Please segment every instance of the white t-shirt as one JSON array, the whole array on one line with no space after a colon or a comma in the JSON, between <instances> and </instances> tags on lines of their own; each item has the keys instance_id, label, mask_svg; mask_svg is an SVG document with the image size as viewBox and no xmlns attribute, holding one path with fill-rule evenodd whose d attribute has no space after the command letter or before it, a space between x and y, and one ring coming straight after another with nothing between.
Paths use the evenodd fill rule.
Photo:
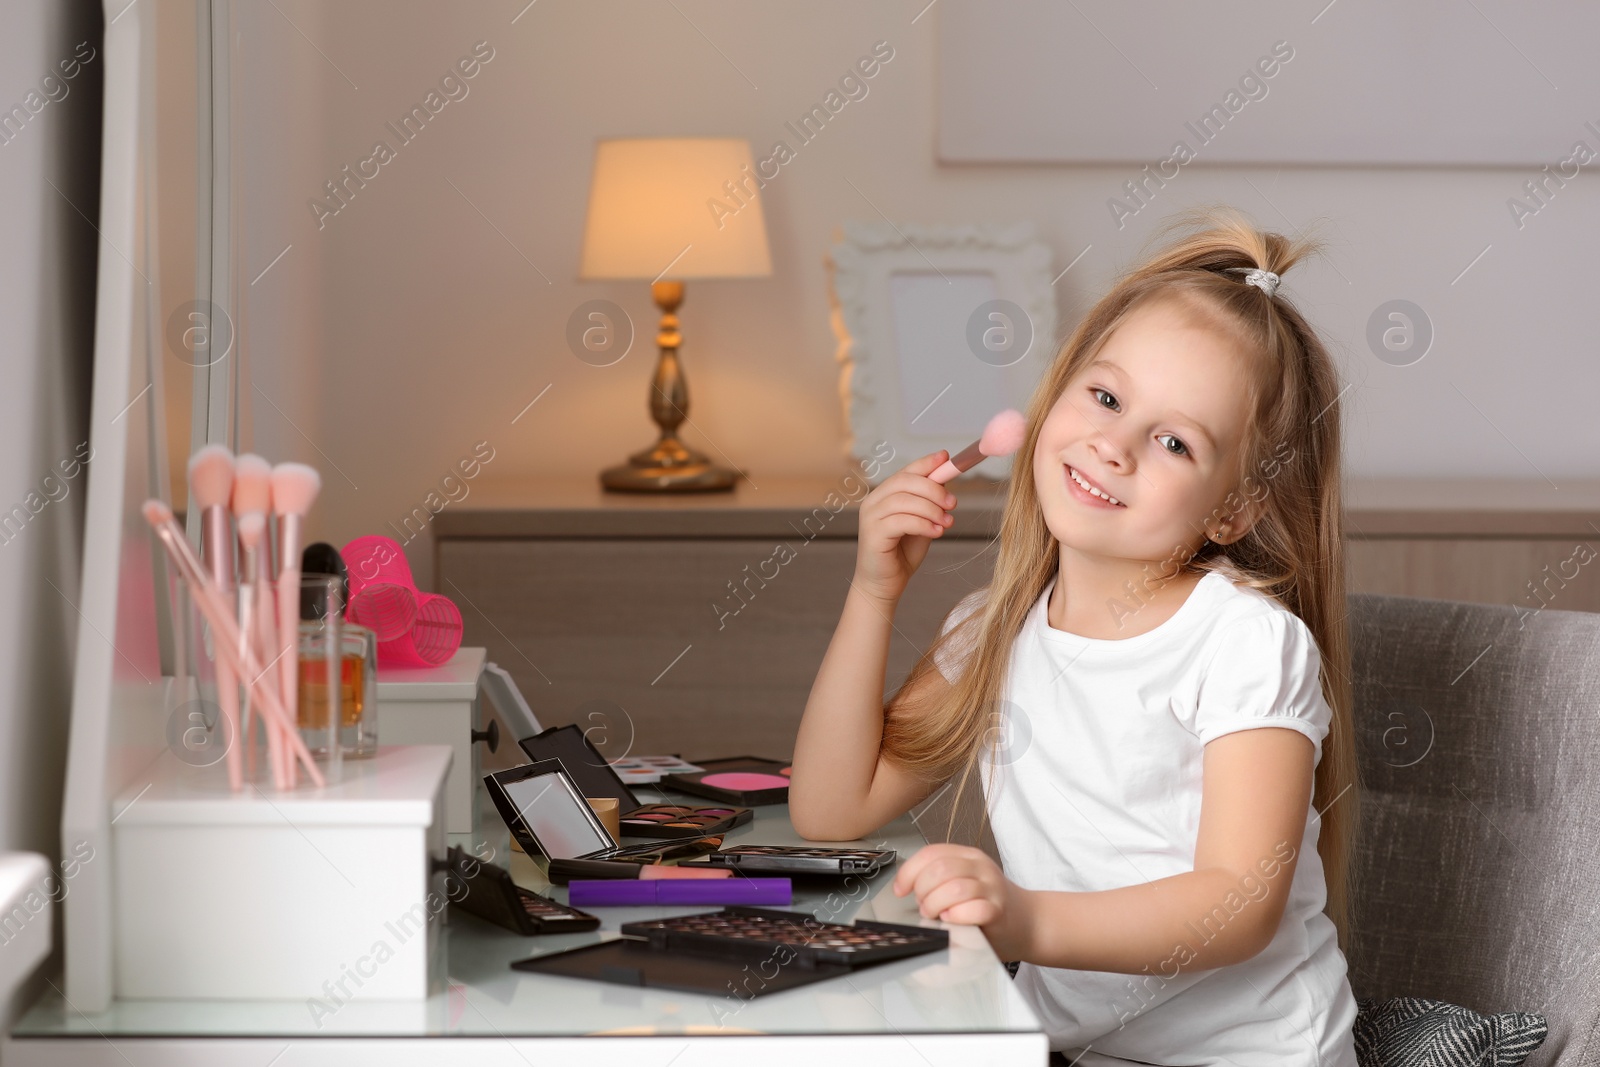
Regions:
<instances>
[{"instance_id":1,"label":"white t-shirt","mask_svg":"<svg viewBox=\"0 0 1600 1067\"><path fill-rule=\"evenodd\" d=\"M1208 572L1172 616L1149 632L1118 640L1091 639L1052 628L1046 618L1054 577L1027 616L1014 647L1003 693L1003 748L980 766L992 830L1008 878L1026 889L1081 892L1107 890L1192 871L1201 810L1203 745L1214 738L1243 729L1284 726L1311 738L1319 761L1332 716L1319 687L1320 655L1308 626L1278 601L1219 572ZM1187 939L1192 951L1276 885L1282 859L1299 856L1278 932L1264 951L1238 964L1196 972L1178 951L1158 968L1141 975L1049 968L1022 963L1016 984L1044 1024L1052 1048L1165 1065L1321 1063L1322 1067L1356 1067L1352 1033L1356 1008L1333 923L1323 912L1326 881L1316 846L1319 823L1312 809L1301 841L1284 844ZM937 658L940 671L951 680L958 675L969 644ZM985 589L963 599L945 623L947 631L980 604Z\"/></svg>"}]
</instances>

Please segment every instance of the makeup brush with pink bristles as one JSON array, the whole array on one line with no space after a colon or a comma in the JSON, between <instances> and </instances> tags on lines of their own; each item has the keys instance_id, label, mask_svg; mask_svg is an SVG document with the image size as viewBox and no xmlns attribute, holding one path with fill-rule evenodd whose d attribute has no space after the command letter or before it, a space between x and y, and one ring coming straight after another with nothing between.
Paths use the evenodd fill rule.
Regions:
<instances>
[{"instance_id":1,"label":"makeup brush with pink bristles","mask_svg":"<svg viewBox=\"0 0 1600 1067\"><path fill-rule=\"evenodd\" d=\"M980 438L948 460L928 476L934 482L944 484L975 466L987 457L999 458L1011 455L1021 447L1026 435L1026 419L1021 413L1013 409L1006 409L993 416L987 424Z\"/></svg>"},{"instance_id":2,"label":"makeup brush with pink bristles","mask_svg":"<svg viewBox=\"0 0 1600 1067\"><path fill-rule=\"evenodd\" d=\"M190 457L187 468L189 488L200 511L202 558L219 597L231 614L235 606L235 574L234 543L229 518L229 503L233 487L235 462L232 453L221 444L207 444ZM240 748L239 683L226 657L218 655L214 664L218 703L225 722L226 762L231 788L236 791L244 788ZM221 635L213 633L214 640L221 640Z\"/></svg>"},{"instance_id":3,"label":"makeup brush with pink bristles","mask_svg":"<svg viewBox=\"0 0 1600 1067\"><path fill-rule=\"evenodd\" d=\"M279 640L283 653L279 662L282 701L291 722L297 724L298 666L297 644L299 635L300 603L301 553L304 546L304 521L320 490L322 480L316 469L301 463L280 463L272 469L272 504L278 523L277 536L279 567L277 585ZM290 784L295 778L295 766L289 763ZM337 738L337 730L331 730L332 737Z\"/></svg>"}]
</instances>

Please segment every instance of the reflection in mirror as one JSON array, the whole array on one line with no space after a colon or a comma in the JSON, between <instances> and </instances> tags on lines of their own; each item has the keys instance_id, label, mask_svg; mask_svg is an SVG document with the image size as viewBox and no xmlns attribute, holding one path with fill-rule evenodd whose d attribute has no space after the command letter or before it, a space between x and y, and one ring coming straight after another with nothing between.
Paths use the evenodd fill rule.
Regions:
<instances>
[{"instance_id":1,"label":"reflection in mirror","mask_svg":"<svg viewBox=\"0 0 1600 1067\"><path fill-rule=\"evenodd\" d=\"M106 19L102 44L105 79L92 403L89 438L92 467L88 480L72 716L61 823L62 854L110 856L111 824L168 748L168 728L183 691L174 635L171 579L160 548L139 510L146 498L157 497L186 508L185 461L214 409L209 382L198 387L206 402L196 406L196 363L211 362L190 315L207 304L212 161L210 155L211 0L165 0L131 5ZM102 1010L112 994L112 863L85 863L63 902L66 918L66 994L82 1011Z\"/></svg>"}]
</instances>

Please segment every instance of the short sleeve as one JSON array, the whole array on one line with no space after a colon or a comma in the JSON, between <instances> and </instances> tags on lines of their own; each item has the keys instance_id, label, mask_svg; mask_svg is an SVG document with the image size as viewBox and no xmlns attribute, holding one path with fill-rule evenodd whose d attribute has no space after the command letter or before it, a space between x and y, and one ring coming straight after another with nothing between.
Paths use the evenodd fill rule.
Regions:
<instances>
[{"instance_id":1,"label":"short sleeve","mask_svg":"<svg viewBox=\"0 0 1600 1067\"><path fill-rule=\"evenodd\" d=\"M958 679L966 661L976 644L977 630L975 625L934 650L934 663L946 680L952 684ZM950 612L941 629L941 639L982 605L987 591L986 586L967 595Z\"/></svg>"},{"instance_id":2,"label":"short sleeve","mask_svg":"<svg viewBox=\"0 0 1600 1067\"><path fill-rule=\"evenodd\" d=\"M1284 609L1230 623L1216 634L1216 650L1200 679L1193 728L1202 743L1241 730L1265 727L1290 728L1303 734L1313 741L1315 762L1320 762L1323 740L1331 726L1331 713L1320 687L1320 653L1310 629L1299 617Z\"/></svg>"}]
</instances>

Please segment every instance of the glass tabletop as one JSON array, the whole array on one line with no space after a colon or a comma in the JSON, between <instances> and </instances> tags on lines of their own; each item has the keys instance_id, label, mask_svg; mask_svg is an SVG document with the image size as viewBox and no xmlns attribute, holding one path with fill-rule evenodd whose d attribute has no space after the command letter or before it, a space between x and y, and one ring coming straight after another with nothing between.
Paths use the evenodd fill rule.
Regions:
<instances>
[{"instance_id":1,"label":"glass tabletop","mask_svg":"<svg viewBox=\"0 0 1600 1067\"><path fill-rule=\"evenodd\" d=\"M434 995L418 1001L342 1001L337 995L300 1001L116 1000L105 1013L80 1014L51 987L12 1028L13 1039L83 1035L139 1037L565 1037L585 1035L1037 1033L1040 1028L978 928L949 926L950 947L938 952L880 964L797 988L755 996L762 982L756 970L739 987L715 996L513 971L514 961L616 938L623 923L717 910L714 906L596 908L602 927L589 933L524 937L452 908L441 934ZM842 924L862 919L938 927L917 914L914 897L894 897L892 867L869 879L795 879L792 910ZM449 835L449 842L508 868L517 884L565 902L566 887L550 885L539 862L511 849L509 835L480 789L478 832ZM786 805L756 807L753 821L726 834L725 844L803 844L790 824ZM869 839L839 845L896 849L902 862L926 842L909 816L894 821ZM640 802L705 802L638 789Z\"/></svg>"}]
</instances>

